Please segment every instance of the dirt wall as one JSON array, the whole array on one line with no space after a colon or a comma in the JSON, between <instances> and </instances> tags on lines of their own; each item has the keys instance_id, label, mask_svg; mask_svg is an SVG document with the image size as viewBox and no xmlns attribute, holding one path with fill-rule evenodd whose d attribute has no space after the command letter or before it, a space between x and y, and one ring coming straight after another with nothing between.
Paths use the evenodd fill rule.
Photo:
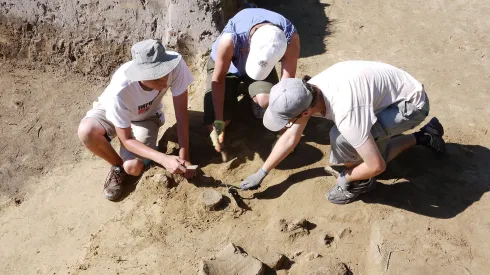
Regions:
<instances>
[{"instance_id":1,"label":"dirt wall","mask_svg":"<svg viewBox=\"0 0 490 275\"><path fill-rule=\"evenodd\" d=\"M110 75L114 68L130 57L130 48L133 43L148 38L160 39L167 48L176 50L183 54L191 66L200 60L202 55L206 54L212 42L223 26L224 22L238 9L237 0L116 0L1 0L0 5L0 56L4 59L22 59L30 61L34 64L59 64L86 74Z\"/></svg>"}]
</instances>

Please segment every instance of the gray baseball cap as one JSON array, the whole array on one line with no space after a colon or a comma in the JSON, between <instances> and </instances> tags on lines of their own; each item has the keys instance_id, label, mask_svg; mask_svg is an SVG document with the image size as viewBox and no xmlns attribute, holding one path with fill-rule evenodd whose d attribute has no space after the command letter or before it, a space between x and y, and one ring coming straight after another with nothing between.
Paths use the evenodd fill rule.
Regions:
<instances>
[{"instance_id":1,"label":"gray baseball cap","mask_svg":"<svg viewBox=\"0 0 490 275\"><path fill-rule=\"evenodd\" d=\"M170 51L166 51L163 45L159 41L151 39L141 41L133 45L131 49L132 59L132 64L126 69L125 74L128 79L133 81L152 80L158 79L170 73L179 63L182 57L178 53Z\"/></svg>"},{"instance_id":2,"label":"gray baseball cap","mask_svg":"<svg viewBox=\"0 0 490 275\"><path fill-rule=\"evenodd\" d=\"M289 121L291 119L299 115L309 107L313 99L313 95L305 86L302 80L294 78L287 78L282 80L271 88L269 100L269 105L263 117L263 123L265 127L272 131L278 131L285 127Z\"/></svg>"}]
</instances>

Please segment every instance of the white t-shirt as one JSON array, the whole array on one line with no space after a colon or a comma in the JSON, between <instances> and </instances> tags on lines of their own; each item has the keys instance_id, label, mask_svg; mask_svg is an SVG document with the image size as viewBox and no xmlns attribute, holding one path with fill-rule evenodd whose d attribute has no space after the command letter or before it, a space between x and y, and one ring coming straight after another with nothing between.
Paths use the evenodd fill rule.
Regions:
<instances>
[{"instance_id":1,"label":"white t-shirt","mask_svg":"<svg viewBox=\"0 0 490 275\"><path fill-rule=\"evenodd\" d=\"M99 102L106 111L106 118L118 128L130 128L132 121L141 121L151 116L159 115L163 125L164 118L161 101L170 86L173 96L178 96L185 92L194 79L184 60L182 58L176 68L170 72L168 80L168 86L160 92L156 90L148 91L143 90L138 81L131 81L127 79L124 73L132 61L127 62L118 68L112 77L111 82L99 98Z\"/></svg>"},{"instance_id":2,"label":"white t-shirt","mask_svg":"<svg viewBox=\"0 0 490 275\"><path fill-rule=\"evenodd\" d=\"M358 148L367 140L372 126L377 120L376 114L392 104L404 101L409 101L418 107L425 101L425 94L422 84L405 71L384 63L365 61L345 61L333 65L307 82L319 87L322 91L326 105L326 118L334 121L339 131L354 148Z\"/></svg>"}]
</instances>

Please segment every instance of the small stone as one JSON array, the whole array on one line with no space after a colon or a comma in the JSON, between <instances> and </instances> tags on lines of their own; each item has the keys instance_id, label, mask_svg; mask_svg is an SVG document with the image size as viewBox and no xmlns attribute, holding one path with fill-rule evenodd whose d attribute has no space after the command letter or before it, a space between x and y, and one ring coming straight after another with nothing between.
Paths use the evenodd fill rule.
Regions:
<instances>
[{"instance_id":1,"label":"small stone","mask_svg":"<svg viewBox=\"0 0 490 275\"><path fill-rule=\"evenodd\" d=\"M83 270L87 270L89 267L89 265L84 263L85 264L80 264L78 268L78 269Z\"/></svg>"},{"instance_id":2,"label":"small stone","mask_svg":"<svg viewBox=\"0 0 490 275\"><path fill-rule=\"evenodd\" d=\"M303 219L298 219L293 221L293 222L288 225L288 231L292 231L303 228L304 229L306 229L308 224L308 221L306 219L302 218Z\"/></svg>"},{"instance_id":3,"label":"small stone","mask_svg":"<svg viewBox=\"0 0 490 275\"><path fill-rule=\"evenodd\" d=\"M223 197L222 194L217 191L210 189L203 191L201 195L201 200L203 205L206 210L216 210L219 206L221 202Z\"/></svg>"},{"instance_id":4,"label":"small stone","mask_svg":"<svg viewBox=\"0 0 490 275\"><path fill-rule=\"evenodd\" d=\"M330 246L333 241L334 241L334 237L331 236L327 234L323 235L322 235L320 239L320 243L327 246Z\"/></svg>"},{"instance_id":5,"label":"small stone","mask_svg":"<svg viewBox=\"0 0 490 275\"><path fill-rule=\"evenodd\" d=\"M303 250L296 250L298 251L294 252L291 258L293 258L293 259L299 256L303 253Z\"/></svg>"},{"instance_id":6,"label":"small stone","mask_svg":"<svg viewBox=\"0 0 490 275\"><path fill-rule=\"evenodd\" d=\"M277 270L281 269L282 266L286 259L286 257L282 254L275 252L268 252L259 257L259 258L265 265L269 266L272 270Z\"/></svg>"},{"instance_id":7,"label":"small stone","mask_svg":"<svg viewBox=\"0 0 490 275\"><path fill-rule=\"evenodd\" d=\"M259 275L263 275L265 271L263 263L257 259L243 252L237 247L234 244L230 243L224 249L214 256L202 261L199 268L198 275L215 275L236 274Z\"/></svg>"},{"instance_id":8,"label":"small stone","mask_svg":"<svg viewBox=\"0 0 490 275\"><path fill-rule=\"evenodd\" d=\"M308 253L306 256L305 254L305 259L309 261L311 261L321 256L317 253L315 252L312 252Z\"/></svg>"},{"instance_id":9,"label":"small stone","mask_svg":"<svg viewBox=\"0 0 490 275\"><path fill-rule=\"evenodd\" d=\"M284 219L280 219L278 223L278 226L281 232L286 232L288 229L288 225L286 220Z\"/></svg>"},{"instance_id":10,"label":"small stone","mask_svg":"<svg viewBox=\"0 0 490 275\"><path fill-rule=\"evenodd\" d=\"M152 180L153 178L153 181L159 184L161 184L166 188L170 188L172 187L171 183L168 178L164 173L159 173L154 175L153 174Z\"/></svg>"},{"instance_id":11,"label":"small stone","mask_svg":"<svg viewBox=\"0 0 490 275\"><path fill-rule=\"evenodd\" d=\"M345 237L352 232L350 228L345 228L343 229L337 234L339 239L341 239Z\"/></svg>"}]
</instances>

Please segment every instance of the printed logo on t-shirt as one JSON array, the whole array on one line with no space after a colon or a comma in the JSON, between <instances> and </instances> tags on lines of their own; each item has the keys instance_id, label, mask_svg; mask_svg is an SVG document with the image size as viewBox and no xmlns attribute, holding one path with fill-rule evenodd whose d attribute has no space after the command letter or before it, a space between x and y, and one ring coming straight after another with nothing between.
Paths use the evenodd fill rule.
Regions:
<instances>
[{"instance_id":1,"label":"printed logo on t-shirt","mask_svg":"<svg viewBox=\"0 0 490 275\"><path fill-rule=\"evenodd\" d=\"M149 110L153 103L155 99L154 99L149 102L142 105L138 106L138 114L141 114L147 111L148 110Z\"/></svg>"}]
</instances>

